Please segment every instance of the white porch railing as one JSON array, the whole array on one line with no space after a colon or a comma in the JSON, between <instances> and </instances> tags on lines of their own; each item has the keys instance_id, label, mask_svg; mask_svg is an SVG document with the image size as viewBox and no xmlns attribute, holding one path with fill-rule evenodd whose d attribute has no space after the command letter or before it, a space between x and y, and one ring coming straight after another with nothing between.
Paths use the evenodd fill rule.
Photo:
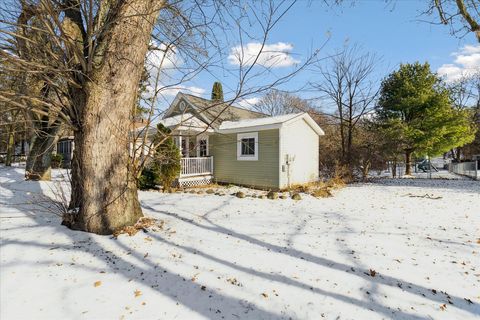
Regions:
<instances>
[{"instance_id":1,"label":"white porch railing","mask_svg":"<svg viewBox=\"0 0 480 320\"><path fill-rule=\"evenodd\" d=\"M186 177L202 175L213 174L213 157L195 157L181 158L181 170L180 177Z\"/></svg>"}]
</instances>

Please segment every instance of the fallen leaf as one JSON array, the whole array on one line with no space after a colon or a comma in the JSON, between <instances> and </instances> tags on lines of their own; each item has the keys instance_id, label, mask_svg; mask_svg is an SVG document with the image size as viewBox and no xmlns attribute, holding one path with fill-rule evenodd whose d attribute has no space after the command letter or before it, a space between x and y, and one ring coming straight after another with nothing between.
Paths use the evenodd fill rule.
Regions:
<instances>
[{"instance_id":1,"label":"fallen leaf","mask_svg":"<svg viewBox=\"0 0 480 320\"><path fill-rule=\"evenodd\" d=\"M440 309L443 311L445 311L447 307L447 306L448 305L444 304L440 306Z\"/></svg>"},{"instance_id":2,"label":"fallen leaf","mask_svg":"<svg viewBox=\"0 0 480 320\"><path fill-rule=\"evenodd\" d=\"M95 282L94 283L94 287L97 287L101 285L103 283L101 281L97 281Z\"/></svg>"},{"instance_id":3,"label":"fallen leaf","mask_svg":"<svg viewBox=\"0 0 480 320\"><path fill-rule=\"evenodd\" d=\"M268 294L267 293L263 293L261 294L264 298L268 298Z\"/></svg>"},{"instance_id":4,"label":"fallen leaf","mask_svg":"<svg viewBox=\"0 0 480 320\"><path fill-rule=\"evenodd\" d=\"M134 291L134 296L137 297L141 296L142 294L142 292L141 291L137 289L137 290Z\"/></svg>"},{"instance_id":5,"label":"fallen leaf","mask_svg":"<svg viewBox=\"0 0 480 320\"><path fill-rule=\"evenodd\" d=\"M371 269L369 271L370 276L375 277L377 273L375 270Z\"/></svg>"}]
</instances>

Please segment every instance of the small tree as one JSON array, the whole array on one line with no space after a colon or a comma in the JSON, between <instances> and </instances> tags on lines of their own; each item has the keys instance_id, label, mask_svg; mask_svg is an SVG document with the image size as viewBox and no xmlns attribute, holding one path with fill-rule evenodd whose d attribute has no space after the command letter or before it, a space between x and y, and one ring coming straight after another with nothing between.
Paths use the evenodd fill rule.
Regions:
<instances>
[{"instance_id":1,"label":"small tree","mask_svg":"<svg viewBox=\"0 0 480 320\"><path fill-rule=\"evenodd\" d=\"M222 85L220 82L215 82L213 85L211 97L212 102L213 101L219 101L223 102L224 100L223 90Z\"/></svg>"},{"instance_id":2,"label":"small tree","mask_svg":"<svg viewBox=\"0 0 480 320\"><path fill-rule=\"evenodd\" d=\"M157 126L157 133L154 139L156 145L158 145L155 151L154 160L152 164L153 170L157 176L159 181L163 186L165 191L170 192L173 183L175 179L179 175L181 167L180 160L181 162L181 156L180 151L175 144L171 134L171 130L160 123Z\"/></svg>"},{"instance_id":3,"label":"small tree","mask_svg":"<svg viewBox=\"0 0 480 320\"><path fill-rule=\"evenodd\" d=\"M393 126L395 130L395 143L402 146L405 154L406 170L407 175L411 174L410 164L412 154L428 155L433 156L446 152L453 148L473 141L475 132L467 112L454 108L451 101L449 92L436 74L432 73L428 63L422 64L417 62L413 64L402 64L399 70L392 73L382 82L380 97L376 111L378 122L387 128Z\"/></svg>"}]
</instances>

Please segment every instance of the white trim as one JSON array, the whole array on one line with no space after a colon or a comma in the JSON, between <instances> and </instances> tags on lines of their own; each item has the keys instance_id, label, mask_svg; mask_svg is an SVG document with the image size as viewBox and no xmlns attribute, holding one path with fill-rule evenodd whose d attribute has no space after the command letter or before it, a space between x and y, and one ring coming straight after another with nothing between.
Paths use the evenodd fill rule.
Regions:
<instances>
[{"instance_id":1,"label":"white trim","mask_svg":"<svg viewBox=\"0 0 480 320\"><path fill-rule=\"evenodd\" d=\"M283 123L283 125L287 125L296 121L302 119L317 133L317 135L321 136L325 135L324 131L318 125L311 117L308 113L303 113L301 118L298 117L294 118Z\"/></svg>"},{"instance_id":2,"label":"white trim","mask_svg":"<svg viewBox=\"0 0 480 320\"><path fill-rule=\"evenodd\" d=\"M175 97L173 101L170 105L170 106L165 113L163 117L163 119L169 117L169 115L173 112L175 108L178 103L179 99L180 99L184 96L183 95L180 91Z\"/></svg>"},{"instance_id":3,"label":"white trim","mask_svg":"<svg viewBox=\"0 0 480 320\"><path fill-rule=\"evenodd\" d=\"M234 128L222 129L222 125L226 122L223 122L219 129L216 131L223 134L247 132L267 130L274 129L279 129L292 123L303 119L319 136L324 135L324 131L315 122L308 113L300 113L302 114L292 115L292 118L282 122L271 123L252 126L248 126L248 122L245 123L245 126ZM241 122L242 120L238 121Z\"/></svg>"},{"instance_id":4,"label":"white trim","mask_svg":"<svg viewBox=\"0 0 480 320\"><path fill-rule=\"evenodd\" d=\"M283 156L282 158L283 150L283 142L284 136L283 138L284 132L286 130L282 130L282 128L279 128L278 132L279 142L278 159L279 157L278 169L279 173L278 177L279 177L278 181L278 185L279 189L282 189L284 186L282 167L283 163Z\"/></svg>"},{"instance_id":5,"label":"white trim","mask_svg":"<svg viewBox=\"0 0 480 320\"><path fill-rule=\"evenodd\" d=\"M210 121L200 112L199 111L195 105L191 103L191 102L182 92L178 92L175 98L165 113L163 117L163 119L168 118L173 111L174 111L177 106L179 101L183 98L183 99L192 109L196 114L198 116L202 119L198 119L202 121L210 128L211 126L209 125ZM181 111L179 107L179 111L180 111L185 114L185 110ZM213 128L212 131L213 133Z\"/></svg>"},{"instance_id":6,"label":"white trim","mask_svg":"<svg viewBox=\"0 0 480 320\"><path fill-rule=\"evenodd\" d=\"M221 129L217 130L217 132L223 134L249 132L256 131L260 131L280 128L282 125L281 123L279 124L273 124L256 126L248 127L244 127L232 129Z\"/></svg>"},{"instance_id":7,"label":"white trim","mask_svg":"<svg viewBox=\"0 0 480 320\"><path fill-rule=\"evenodd\" d=\"M196 144L197 153L196 151L197 157L201 157L200 154L200 141L202 140L206 140L206 156L204 157L208 157L209 155L209 136L204 134L200 134L202 135L197 135L196 139L197 145Z\"/></svg>"},{"instance_id":8,"label":"white trim","mask_svg":"<svg viewBox=\"0 0 480 320\"><path fill-rule=\"evenodd\" d=\"M258 159L259 149L258 136L258 132L251 132L247 133L238 133L237 136L237 160L242 161L257 161ZM241 152L242 148L241 141L242 139L246 139L249 138L254 138L255 140L255 151L254 155L248 156L250 155L242 155Z\"/></svg>"}]
</instances>

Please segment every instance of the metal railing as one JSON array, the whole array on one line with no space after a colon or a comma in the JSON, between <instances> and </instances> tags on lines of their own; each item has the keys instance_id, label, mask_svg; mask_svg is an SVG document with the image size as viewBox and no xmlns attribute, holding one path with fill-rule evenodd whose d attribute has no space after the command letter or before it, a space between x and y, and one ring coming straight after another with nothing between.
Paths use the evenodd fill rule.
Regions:
<instances>
[{"instance_id":1,"label":"metal railing","mask_svg":"<svg viewBox=\"0 0 480 320\"><path fill-rule=\"evenodd\" d=\"M213 172L213 157L187 157L185 158L181 158L181 170L180 177L194 176L212 174Z\"/></svg>"},{"instance_id":2,"label":"metal railing","mask_svg":"<svg viewBox=\"0 0 480 320\"><path fill-rule=\"evenodd\" d=\"M449 166L449 171L453 173L470 177L476 180L479 180L480 178L479 166L478 161L472 161L472 162L450 163Z\"/></svg>"}]
</instances>

